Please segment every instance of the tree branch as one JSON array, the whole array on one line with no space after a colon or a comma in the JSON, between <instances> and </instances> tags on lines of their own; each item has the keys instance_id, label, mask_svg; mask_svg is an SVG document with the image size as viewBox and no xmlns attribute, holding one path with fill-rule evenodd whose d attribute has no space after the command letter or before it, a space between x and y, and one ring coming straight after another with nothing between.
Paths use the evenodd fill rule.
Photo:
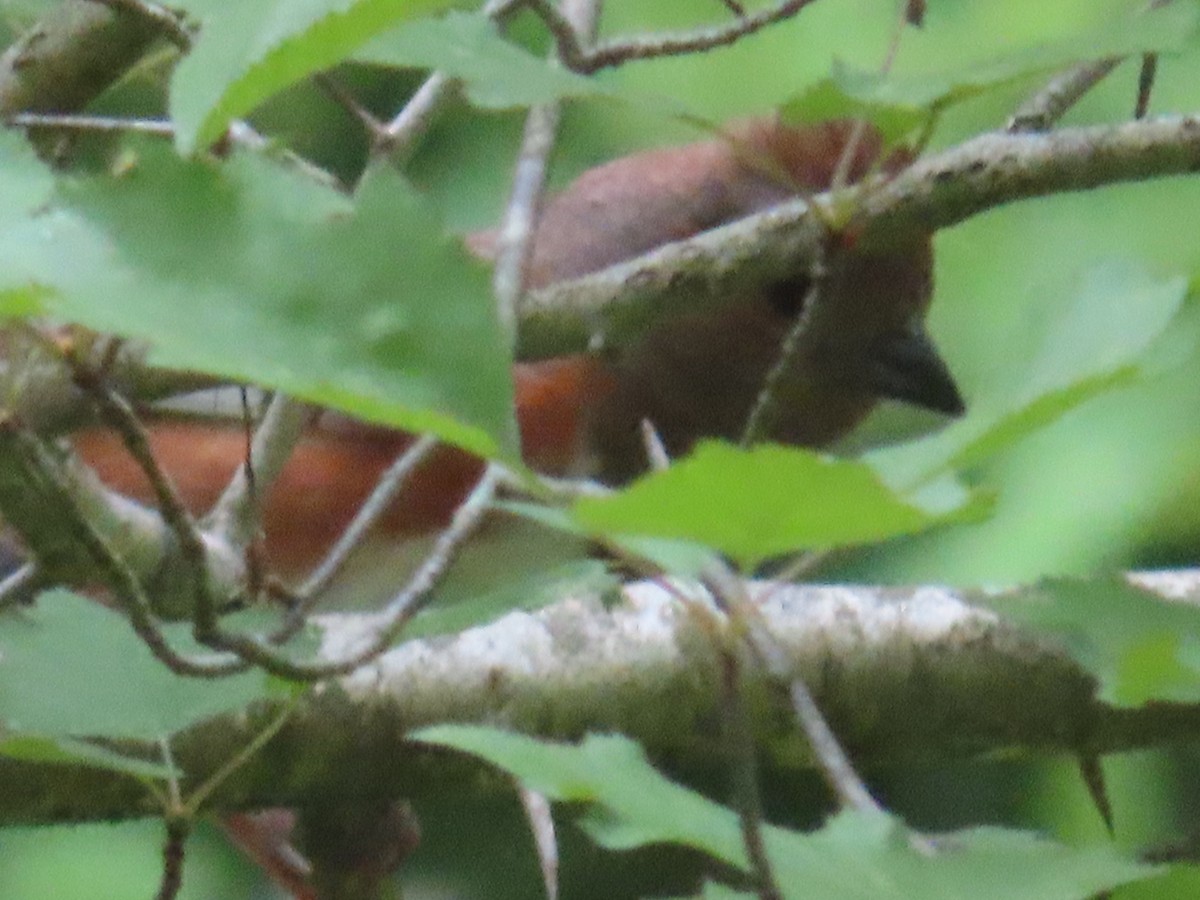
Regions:
<instances>
[{"instance_id":1,"label":"tree branch","mask_svg":"<svg viewBox=\"0 0 1200 900\"><path fill-rule=\"evenodd\" d=\"M851 229L861 247L901 240L906 236L951 227L979 213L1024 199L1200 171L1200 116L1175 116L1104 126L1065 129L1046 134L986 134L916 163L887 182L878 178L843 195L821 194L809 201L798 199L728 225L668 245L594 274L532 292L523 303L517 354L525 360L587 350L598 333L610 344L623 345L673 315L717 304L745 285L785 279L810 270L820 254L826 232L812 206L825 208L824 218L837 220L837 211L853 210Z\"/></svg>"},{"instance_id":2,"label":"tree branch","mask_svg":"<svg viewBox=\"0 0 1200 900\"><path fill-rule=\"evenodd\" d=\"M490 625L449 636L407 642L302 703L278 737L214 792L210 806L217 810L298 805L311 796L431 796L463 774L446 756L407 746L401 735L426 724L451 721L489 723L555 739L571 739L589 731L619 730L678 765L709 765L721 685L712 642L697 630L697 621L658 584L640 583L625 588L625 602L607 609L599 596L574 596L534 614L513 613ZM859 766L908 759L954 758L1020 747L1100 754L1200 737L1200 706L1159 703L1137 709L1113 708L1096 699L1094 680L1049 640L1022 632L969 603L981 595L941 588L801 587L756 583L750 586L764 623L795 674L804 678L844 747ZM140 782L99 770L0 759L0 824L127 817L154 810ZM281 700L195 726L171 740L177 762L195 787L262 730ZM788 766L811 757L795 725L789 699L767 672L746 671L751 727L767 758ZM1163 598L1200 603L1200 570L1132 576L1132 580ZM322 617L326 658L343 658L360 640L354 616ZM988 599L1018 604L1031 587ZM156 760L158 749L147 744L147 757Z\"/></svg>"}]
</instances>

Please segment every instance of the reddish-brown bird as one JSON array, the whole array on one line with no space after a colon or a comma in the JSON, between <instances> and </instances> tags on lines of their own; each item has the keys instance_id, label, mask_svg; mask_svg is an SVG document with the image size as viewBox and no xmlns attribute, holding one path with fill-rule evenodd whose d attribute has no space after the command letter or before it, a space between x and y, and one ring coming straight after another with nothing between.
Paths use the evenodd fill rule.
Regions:
<instances>
[{"instance_id":1,"label":"reddish-brown bird","mask_svg":"<svg viewBox=\"0 0 1200 900\"><path fill-rule=\"evenodd\" d=\"M640 422L650 420L671 456L684 455L700 437L738 438L810 286L804 277L734 296L719 308L673 319L627 349L515 365L516 410L527 462L548 472L592 475L614 483L627 480L647 468ZM546 204L536 233L529 280L534 288L586 274L780 203L798 194L827 190L853 127L843 121L796 129L766 119L735 126L728 137L631 155L590 170ZM880 250L849 249L833 254L820 291L837 327L822 329L820 340L802 345L780 381L762 432L765 438L806 446L825 446L851 430L881 398L894 398L955 415L964 407L951 377L922 327L931 292L931 244L928 235L915 235ZM310 563L340 532L390 461L411 435L336 420L307 434L266 502L264 517L268 561L280 571L293 572ZM241 429L216 423L168 420L153 426L155 452L193 510L207 510L245 454ZM394 532L425 531L443 522L479 472L479 463L454 449L442 449L417 476L381 526ZM134 496L149 498L145 480L111 433L95 428L76 435L76 448L108 484ZM858 180L878 161L881 140L869 129L862 135L847 174ZM490 254L491 235L481 233L467 241L480 256ZM879 165L887 172L904 163L894 156Z\"/></svg>"}]
</instances>

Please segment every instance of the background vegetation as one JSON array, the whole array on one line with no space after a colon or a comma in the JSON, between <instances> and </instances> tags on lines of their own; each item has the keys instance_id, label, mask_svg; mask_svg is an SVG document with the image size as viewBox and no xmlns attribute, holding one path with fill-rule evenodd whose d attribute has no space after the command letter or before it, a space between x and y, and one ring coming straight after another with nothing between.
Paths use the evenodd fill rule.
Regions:
<instances>
[{"instance_id":1,"label":"background vegetation","mask_svg":"<svg viewBox=\"0 0 1200 900\"><path fill-rule=\"evenodd\" d=\"M1130 363L1136 376L1064 413L1023 440L961 473L966 482L996 496L988 518L838 553L819 571L821 579L891 584L1006 585L1064 575L1094 576L1129 569L1195 564L1200 517L1200 374L1186 310L1149 352ZM1105 335L1142 332L1141 287L1200 272L1200 180L1192 175L1043 198L998 208L938 234L932 330L970 403L1036 379L1032 361L1051 338L1093 346ZM638 148L693 139L695 126L665 112L676 107L717 122L786 105L841 64L878 70L896 24L893 6L867 0L823 0L797 17L726 48L694 56L632 63L594 77L622 98L655 98L648 102L587 98L569 101L552 165L551 184L562 185L588 166ZM1026 753L1014 758L923 760L864 773L884 804L915 827L933 832L988 822L1041 831L1081 848L1102 845L1107 835L1070 758ZM1065 42L1086 58L1090 34L1111 34L1139 14L1141 0L1011 0L1005 4L931 0L924 28L904 30L894 75L922 85ZM498 784L479 791L473 785L419 812L424 841L404 869L406 897L530 897L538 891L539 876L520 809ZM158 881L160 831L156 824L138 823L0 831L0 895L11 897L148 896ZM479 108L459 99L441 117L405 171L455 233L493 224L502 212L524 110ZM1107 757L1104 768L1116 817L1115 843L1130 854L1183 841L1195 833L1196 750L1188 744ZM678 896L695 889L696 851L661 847L619 853L600 850L571 824L563 824L563 897ZM308 78L285 86L248 117L256 129L350 180L366 161L367 137L360 125ZM1002 126L1022 99L1043 84L1048 73L1033 67L949 108L938 120L929 153ZM244 884L258 876L203 828L190 844L183 897L254 896ZM782 824L813 827L834 807L813 773L772 767L762 782L769 818ZM604 10L602 35L681 27L724 14L719 3L611 1ZM1187 112L1196 109L1200 46L1194 29L1178 36L1160 62L1151 113ZM91 106L95 113L158 115L166 110L167 53L144 63ZM385 120L425 73L346 60L332 71ZM1113 123L1129 119L1136 88L1137 61L1128 62L1069 113L1063 125ZM847 448L891 442L938 424L908 410L881 409ZM1117 889L1118 897L1192 896L1200 877L1183 865L1164 880ZM7 44L53 3L1 1ZM146 146L122 136L78 149L80 166L102 169L126 148ZM512 40L540 55L550 46L539 23L527 15L511 27ZM978 865L972 896L993 896L1007 876ZM1107 305L1086 300L1126 284L1128 302ZM186 4L208 28L224 14L199 2ZM708 772L696 782L723 800L722 775ZM1047 888L1043 896L1085 896L1076 885Z\"/></svg>"}]
</instances>

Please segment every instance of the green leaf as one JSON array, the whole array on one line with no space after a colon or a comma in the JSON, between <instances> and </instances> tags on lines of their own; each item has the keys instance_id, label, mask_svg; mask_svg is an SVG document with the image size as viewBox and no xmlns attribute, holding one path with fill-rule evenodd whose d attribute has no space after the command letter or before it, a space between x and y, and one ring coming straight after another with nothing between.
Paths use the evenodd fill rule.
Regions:
<instances>
[{"instance_id":1,"label":"green leaf","mask_svg":"<svg viewBox=\"0 0 1200 900\"><path fill-rule=\"evenodd\" d=\"M374 41L354 57L359 61L394 66L438 70L463 81L472 102L487 109L521 107L550 102L562 98L611 94L611 89L592 79L584 78L542 57L535 56L502 39L493 23L484 17L451 12L439 19L420 19Z\"/></svg>"},{"instance_id":2,"label":"green leaf","mask_svg":"<svg viewBox=\"0 0 1200 900\"><path fill-rule=\"evenodd\" d=\"M691 541L630 535L617 535L611 539L633 558L642 559L663 570L678 575L698 575L714 563L713 550ZM501 501L497 507L547 528L580 538L588 537L588 531L568 510L522 501Z\"/></svg>"},{"instance_id":3,"label":"green leaf","mask_svg":"<svg viewBox=\"0 0 1200 900\"><path fill-rule=\"evenodd\" d=\"M100 736L114 738L157 739L204 718L242 708L265 694L264 676L253 672L212 681L181 677L168 671L137 638L123 616L63 589L42 593L34 608L0 618L0 720L11 730L53 736Z\"/></svg>"},{"instance_id":4,"label":"green leaf","mask_svg":"<svg viewBox=\"0 0 1200 900\"><path fill-rule=\"evenodd\" d=\"M1120 887L1111 896L1113 900L1191 900L1200 895L1200 865L1175 865L1164 875Z\"/></svg>"},{"instance_id":5,"label":"green leaf","mask_svg":"<svg viewBox=\"0 0 1200 900\"><path fill-rule=\"evenodd\" d=\"M1157 371L1156 358L1148 352L1172 327L1187 295L1185 278L1156 279L1133 265L1113 262L1090 268L1075 296L1043 305L1041 318L1032 317L1026 322L1027 340L1010 340L1009 344L1034 348L1027 359L1013 359L969 404L968 415L927 438L867 454L866 459L885 473L892 484L911 485L947 472L974 466L1062 416L1096 395Z\"/></svg>"},{"instance_id":6,"label":"green leaf","mask_svg":"<svg viewBox=\"0 0 1200 900\"><path fill-rule=\"evenodd\" d=\"M860 462L834 459L800 449L766 445L747 450L711 441L666 470L643 477L624 490L604 498L587 498L577 501L572 514L589 530L616 536L642 535L694 541L728 554L743 566L751 566L769 557L804 548L816 549L876 541L925 529L962 510L966 498L962 492L901 496L887 486L870 466Z\"/></svg>"},{"instance_id":7,"label":"green leaf","mask_svg":"<svg viewBox=\"0 0 1200 900\"><path fill-rule=\"evenodd\" d=\"M239 156L222 165L180 160L163 147L149 146L139 163L121 179L89 179L65 184L54 205L34 215L0 210L0 287L52 289L44 311L89 327L151 342L153 362L261 384L365 419L437 435L482 455L495 455L500 444L515 458L517 442L512 414L509 356L494 313L486 275L439 226L437 216L396 174L379 173L354 202L254 156ZM0 184L25 175L2 170Z\"/></svg>"},{"instance_id":8,"label":"green leaf","mask_svg":"<svg viewBox=\"0 0 1200 900\"><path fill-rule=\"evenodd\" d=\"M986 603L1000 615L1060 639L1068 653L1100 681L1099 698L1110 703L1133 706L1152 701L1197 702L1200 698L1200 611L1188 604L1165 600L1148 591L1134 587L1119 577L1106 579L1046 581L1022 601L1001 597Z\"/></svg>"},{"instance_id":9,"label":"green leaf","mask_svg":"<svg viewBox=\"0 0 1200 900\"><path fill-rule=\"evenodd\" d=\"M1200 25L1200 5L1194 2L1183 2L1121 18L1061 41L1043 44L996 59L949 72L903 75L863 71L835 62L831 78L832 84L848 102L858 102L871 117L880 116L879 124L886 129L888 117L915 116L944 108L1033 75L1055 71L1079 62L1151 52L1168 54L1185 50Z\"/></svg>"},{"instance_id":10,"label":"green leaf","mask_svg":"<svg viewBox=\"0 0 1200 900\"><path fill-rule=\"evenodd\" d=\"M63 737L54 738L31 734L22 734L3 740L0 744L0 755L14 759L40 763L87 766L154 780L167 780L179 777L179 773L168 765L125 755L113 750L84 741Z\"/></svg>"},{"instance_id":11,"label":"green leaf","mask_svg":"<svg viewBox=\"0 0 1200 900\"><path fill-rule=\"evenodd\" d=\"M345 60L362 45L405 19L446 8L451 0L240 0L234 4L218 0L188 0L180 4L201 21L200 34L178 67L171 82L170 105L180 151L189 154L214 142L233 120L244 115L287 86Z\"/></svg>"},{"instance_id":12,"label":"green leaf","mask_svg":"<svg viewBox=\"0 0 1200 900\"><path fill-rule=\"evenodd\" d=\"M479 726L441 725L414 731L409 737L417 741L451 747L480 756L514 775L529 787L557 801L596 803L583 822L586 830L605 847L625 849L662 840L685 844L744 869L748 866L735 813L666 780L649 765L639 745L623 737L590 735L578 746L541 741L518 734Z\"/></svg>"},{"instance_id":13,"label":"green leaf","mask_svg":"<svg viewBox=\"0 0 1200 900\"><path fill-rule=\"evenodd\" d=\"M888 103L856 97L834 76L816 82L781 106L780 112L784 120L790 124L816 123L837 118L866 119L876 126L882 135L886 144L895 144L914 132L929 120L931 112L923 107Z\"/></svg>"},{"instance_id":14,"label":"green leaf","mask_svg":"<svg viewBox=\"0 0 1200 900\"><path fill-rule=\"evenodd\" d=\"M1125 858L1107 846L1075 849L1026 833L995 828L979 828L931 838L935 853L914 846L911 833L896 818L883 814L843 811L814 833L800 833L766 825L764 844L783 897L859 900L959 900L963 897L1027 900L1085 898L1121 883L1156 874L1160 870ZM747 872L748 865L736 813L665 779L650 766L638 745L623 737L590 735L578 746L549 743L495 729L448 725L422 729L411 738L473 753L511 773L529 787L557 801L588 804L580 825L596 842L615 850L666 842L688 845Z\"/></svg>"},{"instance_id":15,"label":"green leaf","mask_svg":"<svg viewBox=\"0 0 1200 900\"><path fill-rule=\"evenodd\" d=\"M449 603L435 601L418 613L404 631L404 639L408 639L457 632L493 620L512 611L532 612L572 594L592 594L616 584L603 563L593 560L582 560L561 565L549 571L526 575L517 580L493 586L491 590L480 589L469 596Z\"/></svg>"}]
</instances>

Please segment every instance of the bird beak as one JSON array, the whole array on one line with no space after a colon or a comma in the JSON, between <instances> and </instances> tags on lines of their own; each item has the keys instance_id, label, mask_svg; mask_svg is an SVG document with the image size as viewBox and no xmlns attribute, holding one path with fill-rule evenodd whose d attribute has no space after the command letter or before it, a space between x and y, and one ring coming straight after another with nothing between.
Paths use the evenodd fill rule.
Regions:
<instances>
[{"instance_id":1,"label":"bird beak","mask_svg":"<svg viewBox=\"0 0 1200 900\"><path fill-rule=\"evenodd\" d=\"M952 416L963 415L966 407L951 373L922 326L917 324L904 331L891 334L877 347L871 364L870 385L880 397L894 399L910 403Z\"/></svg>"}]
</instances>

